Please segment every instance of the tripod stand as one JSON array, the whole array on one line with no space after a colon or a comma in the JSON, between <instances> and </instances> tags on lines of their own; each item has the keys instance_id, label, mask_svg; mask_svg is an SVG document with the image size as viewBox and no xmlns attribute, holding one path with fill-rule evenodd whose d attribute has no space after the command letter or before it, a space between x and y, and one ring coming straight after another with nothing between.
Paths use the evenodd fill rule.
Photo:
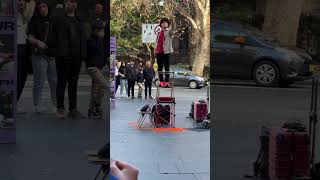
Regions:
<instances>
[{"instance_id":1,"label":"tripod stand","mask_svg":"<svg viewBox=\"0 0 320 180\"><path fill-rule=\"evenodd\" d=\"M310 162L311 172L313 179L319 179L320 177L320 163L315 164L315 159L314 161L315 153L315 145L317 126L317 121L318 123L317 116L318 93L319 77L319 71L317 76L316 74L312 79L312 89L311 102L309 118L309 137L311 137L311 155Z\"/></svg>"}]
</instances>

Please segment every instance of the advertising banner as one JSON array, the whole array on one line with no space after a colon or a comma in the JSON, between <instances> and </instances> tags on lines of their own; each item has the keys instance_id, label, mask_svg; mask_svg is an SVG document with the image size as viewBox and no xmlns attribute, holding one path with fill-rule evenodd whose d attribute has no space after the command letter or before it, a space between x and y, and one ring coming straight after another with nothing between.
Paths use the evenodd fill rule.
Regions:
<instances>
[{"instance_id":1,"label":"advertising banner","mask_svg":"<svg viewBox=\"0 0 320 180\"><path fill-rule=\"evenodd\" d=\"M116 37L110 37L110 106L113 110L115 107L115 88L116 82L115 78L116 62L116 56L117 48L116 41Z\"/></svg>"},{"instance_id":2,"label":"advertising banner","mask_svg":"<svg viewBox=\"0 0 320 180\"><path fill-rule=\"evenodd\" d=\"M16 63L17 59L16 54L17 54L16 39L16 25L14 9L15 5L15 0L1 0L0 3L0 143L15 143L16 139L15 125L16 113L15 114L16 108Z\"/></svg>"}]
</instances>

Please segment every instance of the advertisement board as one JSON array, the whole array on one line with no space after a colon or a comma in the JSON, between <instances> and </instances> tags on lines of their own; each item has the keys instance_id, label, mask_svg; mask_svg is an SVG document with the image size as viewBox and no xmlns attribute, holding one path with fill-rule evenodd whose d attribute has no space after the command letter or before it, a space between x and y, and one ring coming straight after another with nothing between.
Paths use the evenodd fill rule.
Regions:
<instances>
[{"instance_id":1,"label":"advertisement board","mask_svg":"<svg viewBox=\"0 0 320 180\"><path fill-rule=\"evenodd\" d=\"M0 143L15 143L16 141L15 123L16 115L16 63L17 59L16 32L16 23L14 9L15 5L15 1L11 0L1 0L0 7Z\"/></svg>"},{"instance_id":2,"label":"advertisement board","mask_svg":"<svg viewBox=\"0 0 320 180\"><path fill-rule=\"evenodd\" d=\"M115 82L116 84L115 77L116 59L117 46L116 43L116 37L110 37L110 106L112 109L115 108Z\"/></svg>"}]
</instances>

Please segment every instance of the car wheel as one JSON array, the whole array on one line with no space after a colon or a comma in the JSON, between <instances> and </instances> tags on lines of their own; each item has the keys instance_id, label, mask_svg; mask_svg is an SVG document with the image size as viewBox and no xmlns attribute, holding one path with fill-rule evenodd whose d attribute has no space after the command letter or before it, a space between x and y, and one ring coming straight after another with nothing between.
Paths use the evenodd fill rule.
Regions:
<instances>
[{"instance_id":1,"label":"car wheel","mask_svg":"<svg viewBox=\"0 0 320 180\"><path fill-rule=\"evenodd\" d=\"M268 87L277 86L278 84L280 75L278 67L273 63L269 61L261 61L254 67L253 74L254 81L260 86Z\"/></svg>"},{"instance_id":2,"label":"car wheel","mask_svg":"<svg viewBox=\"0 0 320 180\"><path fill-rule=\"evenodd\" d=\"M194 89L196 89L198 86L196 81L190 81L189 84L189 88Z\"/></svg>"}]
</instances>

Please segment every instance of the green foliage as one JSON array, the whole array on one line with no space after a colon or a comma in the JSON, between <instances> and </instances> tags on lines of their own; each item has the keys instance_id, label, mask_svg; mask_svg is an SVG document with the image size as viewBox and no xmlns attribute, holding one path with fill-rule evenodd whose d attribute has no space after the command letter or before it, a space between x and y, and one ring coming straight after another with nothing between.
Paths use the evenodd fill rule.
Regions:
<instances>
[{"instance_id":1,"label":"green foliage","mask_svg":"<svg viewBox=\"0 0 320 180\"><path fill-rule=\"evenodd\" d=\"M110 15L111 15L110 27L111 35L117 37L117 42L119 46L126 49L126 53L136 56L142 52L145 46L142 42L142 24L147 23L155 23L159 21L157 20L163 16L169 16L166 14L164 14L165 8L158 5L156 0L113 0L112 2Z\"/></svg>"}]
</instances>

